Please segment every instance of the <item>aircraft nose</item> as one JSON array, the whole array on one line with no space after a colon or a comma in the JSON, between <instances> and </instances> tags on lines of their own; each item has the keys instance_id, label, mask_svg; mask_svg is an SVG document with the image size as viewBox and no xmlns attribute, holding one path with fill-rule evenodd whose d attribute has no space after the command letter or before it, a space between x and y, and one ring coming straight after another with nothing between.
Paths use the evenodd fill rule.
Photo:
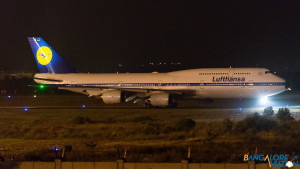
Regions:
<instances>
[{"instance_id":1,"label":"aircraft nose","mask_svg":"<svg viewBox=\"0 0 300 169\"><path fill-rule=\"evenodd\" d=\"M290 81L285 81L285 89L287 90L291 90L291 86Z\"/></svg>"}]
</instances>

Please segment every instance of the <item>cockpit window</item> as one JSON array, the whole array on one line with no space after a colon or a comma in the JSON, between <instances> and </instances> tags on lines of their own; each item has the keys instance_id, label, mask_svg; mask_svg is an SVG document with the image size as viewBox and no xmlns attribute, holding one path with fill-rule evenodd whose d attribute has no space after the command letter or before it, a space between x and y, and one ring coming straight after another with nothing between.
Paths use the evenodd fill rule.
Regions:
<instances>
[{"instance_id":1,"label":"cockpit window","mask_svg":"<svg viewBox=\"0 0 300 169\"><path fill-rule=\"evenodd\" d=\"M271 73L275 73L274 72L269 70L270 71L265 71L265 74Z\"/></svg>"}]
</instances>

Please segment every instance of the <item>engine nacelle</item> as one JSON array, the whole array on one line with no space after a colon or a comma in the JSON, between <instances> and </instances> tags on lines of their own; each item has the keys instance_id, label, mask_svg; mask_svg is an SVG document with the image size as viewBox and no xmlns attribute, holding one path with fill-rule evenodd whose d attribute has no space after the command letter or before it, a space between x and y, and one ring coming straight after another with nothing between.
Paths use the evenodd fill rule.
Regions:
<instances>
[{"instance_id":1,"label":"engine nacelle","mask_svg":"<svg viewBox=\"0 0 300 169\"><path fill-rule=\"evenodd\" d=\"M124 92L123 92L119 90L111 90L113 91L108 91L104 93L103 93L101 97L104 103L109 104L120 103L124 102L125 98L124 96Z\"/></svg>"},{"instance_id":2,"label":"engine nacelle","mask_svg":"<svg viewBox=\"0 0 300 169\"><path fill-rule=\"evenodd\" d=\"M157 94L151 95L149 99L151 104L154 106L162 106L160 107L172 106L173 104L173 99L170 95L169 93L161 93Z\"/></svg>"}]
</instances>

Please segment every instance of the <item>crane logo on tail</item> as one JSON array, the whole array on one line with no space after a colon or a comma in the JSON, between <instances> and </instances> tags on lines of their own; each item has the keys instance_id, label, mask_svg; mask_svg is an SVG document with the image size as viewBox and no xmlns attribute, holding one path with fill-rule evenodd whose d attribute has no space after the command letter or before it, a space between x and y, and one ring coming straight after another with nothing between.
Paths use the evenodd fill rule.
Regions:
<instances>
[{"instance_id":1,"label":"crane logo on tail","mask_svg":"<svg viewBox=\"0 0 300 169\"><path fill-rule=\"evenodd\" d=\"M39 48L36 54L37 59L38 61L41 65L45 65L49 64L52 59L52 52L50 48L46 46L43 46Z\"/></svg>"}]
</instances>

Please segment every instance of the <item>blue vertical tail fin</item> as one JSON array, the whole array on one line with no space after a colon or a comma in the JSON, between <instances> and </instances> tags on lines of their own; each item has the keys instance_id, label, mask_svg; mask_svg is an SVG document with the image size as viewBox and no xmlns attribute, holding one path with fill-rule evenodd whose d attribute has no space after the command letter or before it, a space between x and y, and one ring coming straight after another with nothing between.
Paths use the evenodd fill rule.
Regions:
<instances>
[{"instance_id":1,"label":"blue vertical tail fin","mask_svg":"<svg viewBox=\"0 0 300 169\"><path fill-rule=\"evenodd\" d=\"M40 73L50 73L54 74L71 73L77 73L77 71L68 64L62 59L60 55L55 52L41 37L28 37L29 42L34 55L39 69Z\"/></svg>"}]
</instances>

